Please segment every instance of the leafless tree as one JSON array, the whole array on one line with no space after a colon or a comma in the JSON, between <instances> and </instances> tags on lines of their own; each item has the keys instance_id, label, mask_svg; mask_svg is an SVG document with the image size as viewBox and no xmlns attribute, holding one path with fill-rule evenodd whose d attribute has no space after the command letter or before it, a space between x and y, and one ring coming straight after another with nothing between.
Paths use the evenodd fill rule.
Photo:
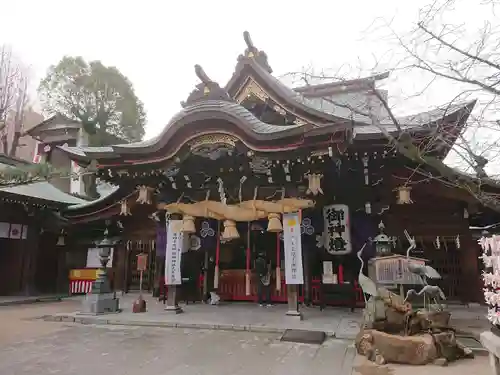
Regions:
<instances>
[{"instance_id":1,"label":"leafless tree","mask_svg":"<svg viewBox=\"0 0 500 375\"><path fill-rule=\"evenodd\" d=\"M322 98L333 105L349 110L353 117L362 116L382 131L394 147L418 165L432 167L415 169L405 184L432 178L468 191L482 203L496 210L500 210L500 197L493 193L489 193L486 185L500 185L493 177L496 171L487 163L500 158L500 118L497 113L500 106L500 19L496 15L499 0L488 0L480 2L457 2L453 0L435 0L420 11L414 24L409 31L402 34L393 29L391 20L375 20L370 27L370 34L375 34L390 44L389 58L375 57L376 64L368 70L387 70L397 77L408 75L414 77L421 85L410 94L400 94L401 98L387 97L386 92L377 87L376 79L365 81L365 89L381 103L383 115L377 114L369 108L330 97ZM459 132L452 126L439 124L434 132L424 138L417 138L406 125L411 122L396 114L395 105L408 104L412 100L419 101L432 91L439 92L445 104L431 108L435 112L445 115L460 103L477 100L466 126ZM322 72L318 74L311 69L288 74L308 86L322 80L345 80L345 65L332 74ZM461 22L460 17L473 11L477 17L480 12L487 12L480 27L471 22ZM435 156L434 150L451 146L451 151L446 162ZM386 131L388 123L395 129L394 133Z\"/></svg>"},{"instance_id":2,"label":"leafless tree","mask_svg":"<svg viewBox=\"0 0 500 375\"><path fill-rule=\"evenodd\" d=\"M29 80L28 69L13 53L10 46L0 46L0 136L1 152L10 156L15 156L17 148L19 145L19 140L22 135L25 118L25 114L29 104ZM10 148L9 147L9 138L11 139Z\"/></svg>"}]
</instances>

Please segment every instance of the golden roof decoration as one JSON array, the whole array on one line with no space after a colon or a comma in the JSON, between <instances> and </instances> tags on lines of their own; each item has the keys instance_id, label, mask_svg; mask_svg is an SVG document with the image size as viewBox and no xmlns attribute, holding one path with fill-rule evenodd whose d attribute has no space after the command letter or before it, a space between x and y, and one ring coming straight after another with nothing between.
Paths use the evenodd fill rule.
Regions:
<instances>
[{"instance_id":1,"label":"golden roof decoration","mask_svg":"<svg viewBox=\"0 0 500 375\"><path fill-rule=\"evenodd\" d=\"M203 69L200 65L197 64L193 67L195 68L195 72L201 83L198 84L188 97L186 101L180 103L183 108L184 108L202 101L210 100L214 100L233 101L225 90L219 86L219 84L210 79Z\"/></svg>"},{"instance_id":2,"label":"golden roof decoration","mask_svg":"<svg viewBox=\"0 0 500 375\"><path fill-rule=\"evenodd\" d=\"M255 47L248 31L244 31L243 36L247 47L245 51L244 57L248 58L253 59L262 67L269 73L272 73L273 71L268 62L268 58L266 52L262 51ZM240 61L243 56L240 56L239 59Z\"/></svg>"}]
</instances>

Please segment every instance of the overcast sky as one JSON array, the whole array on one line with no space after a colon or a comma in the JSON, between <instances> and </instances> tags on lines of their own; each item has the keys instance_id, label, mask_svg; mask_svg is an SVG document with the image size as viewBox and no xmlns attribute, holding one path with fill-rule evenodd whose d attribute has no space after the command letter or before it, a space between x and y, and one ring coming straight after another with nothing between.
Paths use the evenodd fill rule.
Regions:
<instances>
[{"instance_id":1,"label":"overcast sky","mask_svg":"<svg viewBox=\"0 0 500 375\"><path fill-rule=\"evenodd\" d=\"M373 56L385 56L391 47L386 40L366 31L376 18L392 21L392 27L395 31L403 33L413 26L418 17L418 10L431 0L390 0L306 1L254 0L250 2L234 1L140 1L92 0L79 1L45 0L0 0L2 16L0 24L0 43L10 44L23 59L33 67L34 81L38 82L44 75L49 65L57 63L63 55L79 55L88 60L99 59L105 64L116 66L131 80L140 99L144 102L148 118L146 139L156 135L180 108L179 101L184 100L197 82L193 65L200 64L212 79L224 85L234 70L237 57L246 48L241 32L248 30L256 46L267 53L276 76L308 66L319 68L336 68L350 63L353 79L358 74L357 67L361 66L368 71L373 65ZM443 94L432 93L418 103L424 106L440 100ZM411 87L413 78L400 79L392 86L393 93L402 86ZM469 22L474 22L474 14L462 8L462 15L466 15ZM397 112L409 112L402 105Z\"/></svg>"}]
</instances>

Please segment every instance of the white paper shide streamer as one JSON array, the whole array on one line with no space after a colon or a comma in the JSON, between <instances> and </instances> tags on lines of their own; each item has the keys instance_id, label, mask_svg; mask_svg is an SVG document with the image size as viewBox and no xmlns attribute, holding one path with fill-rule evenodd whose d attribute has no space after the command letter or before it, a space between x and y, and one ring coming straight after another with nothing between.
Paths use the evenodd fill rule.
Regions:
<instances>
[{"instance_id":1,"label":"white paper shide streamer","mask_svg":"<svg viewBox=\"0 0 500 375\"><path fill-rule=\"evenodd\" d=\"M478 242L484 252L479 259L482 259L485 266L485 271L483 272L484 290L484 298L489 307L487 317L490 322L495 325L500 325L500 236L496 235L492 235L491 237L483 237L478 240Z\"/></svg>"}]
</instances>

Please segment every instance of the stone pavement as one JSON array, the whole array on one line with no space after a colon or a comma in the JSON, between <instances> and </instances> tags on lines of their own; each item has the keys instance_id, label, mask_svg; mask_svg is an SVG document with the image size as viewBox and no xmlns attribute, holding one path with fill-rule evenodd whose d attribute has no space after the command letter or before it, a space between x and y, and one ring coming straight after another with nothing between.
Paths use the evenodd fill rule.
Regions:
<instances>
[{"instance_id":1,"label":"stone pavement","mask_svg":"<svg viewBox=\"0 0 500 375\"><path fill-rule=\"evenodd\" d=\"M288 375L323 374L350 375L356 351L349 342L330 339L321 346L279 342L279 334L165 328L110 326L91 326L73 325L53 334L7 346L0 347L0 373L12 375L30 375L59 374L63 375L114 374L174 375L209 374L225 375L284 374Z\"/></svg>"},{"instance_id":2,"label":"stone pavement","mask_svg":"<svg viewBox=\"0 0 500 375\"><path fill-rule=\"evenodd\" d=\"M42 316L57 313L75 311L80 305L79 301L68 300L57 303L41 303L25 305L5 306L0 307L0 345L4 345L10 343L22 340L30 339L57 331L63 328L64 326L42 321L38 318ZM0 367L0 375L1 373L1 365Z\"/></svg>"},{"instance_id":3,"label":"stone pavement","mask_svg":"<svg viewBox=\"0 0 500 375\"><path fill-rule=\"evenodd\" d=\"M148 374L217 374L254 375L256 371L265 374L280 374L391 375L423 375L429 371L434 375L490 374L490 370L487 357L478 357L473 360L462 360L444 368L432 366L419 367L391 365L379 367L356 355L351 340L328 339L322 346L279 342L280 333L149 327L114 325L103 325L45 322L38 317L74 311L80 307L80 300L66 300L56 304L40 304L0 308L0 375L62 374L75 375L94 373ZM162 306L157 306L158 313L163 312ZM471 318L465 314L461 318Z\"/></svg>"},{"instance_id":4,"label":"stone pavement","mask_svg":"<svg viewBox=\"0 0 500 375\"><path fill-rule=\"evenodd\" d=\"M148 311L144 313L131 313L131 307L133 301L138 295L125 295L119 302L124 312L99 316L84 316L76 312L68 313L52 314L44 319L49 320L94 324L129 325L225 330L277 333L282 333L287 329L297 329L323 331L330 336L342 339L353 339L359 331L361 319L361 308L353 313L347 308L326 308L323 312L316 308L303 308L304 320L300 321L295 318L286 316L287 306L282 304L269 307L260 307L253 303L229 303L215 306L198 303L194 304L183 305L184 313L180 314L174 314L164 311L164 305L151 297L146 296Z\"/></svg>"},{"instance_id":5,"label":"stone pavement","mask_svg":"<svg viewBox=\"0 0 500 375\"><path fill-rule=\"evenodd\" d=\"M490 329L490 325L486 317L487 315L487 306L472 306L468 307L462 306L454 306L452 305L448 307L451 312L451 325L461 331L466 331L472 333L477 336L482 332Z\"/></svg>"},{"instance_id":6,"label":"stone pavement","mask_svg":"<svg viewBox=\"0 0 500 375\"><path fill-rule=\"evenodd\" d=\"M392 365L378 366L373 363L368 361L364 358L357 356L353 365L353 375L424 375L428 374L437 375L487 375L492 374L489 364L489 358L486 356L477 357L473 359L461 360L450 364L446 367L440 367L432 365L422 366L398 365Z\"/></svg>"},{"instance_id":7,"label":"stone pavement","mask_svg":"<svg viewBox=\"0 0 500 375\"><path fill-rule=\"evenodd\" d=\"M56 295L42 295L40 296L0 296L0 306L8 306L26 304L38 303L43 302L43 303L50 302L56 302L61 301L63 297Z\"/></svg>"},{"instance_id":8,"label":"stone pavement","mask_svg":"<svg viewBox=\"0 0 500 375\"><path fill-rule=\"evenodd\" d=\"M183 305L184 313L176 315L164 311L164 305L148 295L143 296L147 302L148 312L136 314L131 312L132 303L139 295L131 293L121 297L120 305L124 312L119 314L91 317L79 315L80 305L71 313L66 312L47 316L45 320L50 320L94 324L132 325L145 326L172 327L229 330L243 330L257 332L281 333L286 329L299 329L324 331L330 336L343 339L353 339L359 330L361 319L361 308L352 313L346 308L336 308L328 307L323 311L319 311L318 307L301 309L304 315L304 321L299 321L285 316L286 310L286 305L278 305L268 308L263 308L251 303L224 303L218 306L205 305L200 303ZM459 331L470 332L477 336L483 331L489 329L485 306L450 306L453 326Z\"/></svg>"}]
</instances>

